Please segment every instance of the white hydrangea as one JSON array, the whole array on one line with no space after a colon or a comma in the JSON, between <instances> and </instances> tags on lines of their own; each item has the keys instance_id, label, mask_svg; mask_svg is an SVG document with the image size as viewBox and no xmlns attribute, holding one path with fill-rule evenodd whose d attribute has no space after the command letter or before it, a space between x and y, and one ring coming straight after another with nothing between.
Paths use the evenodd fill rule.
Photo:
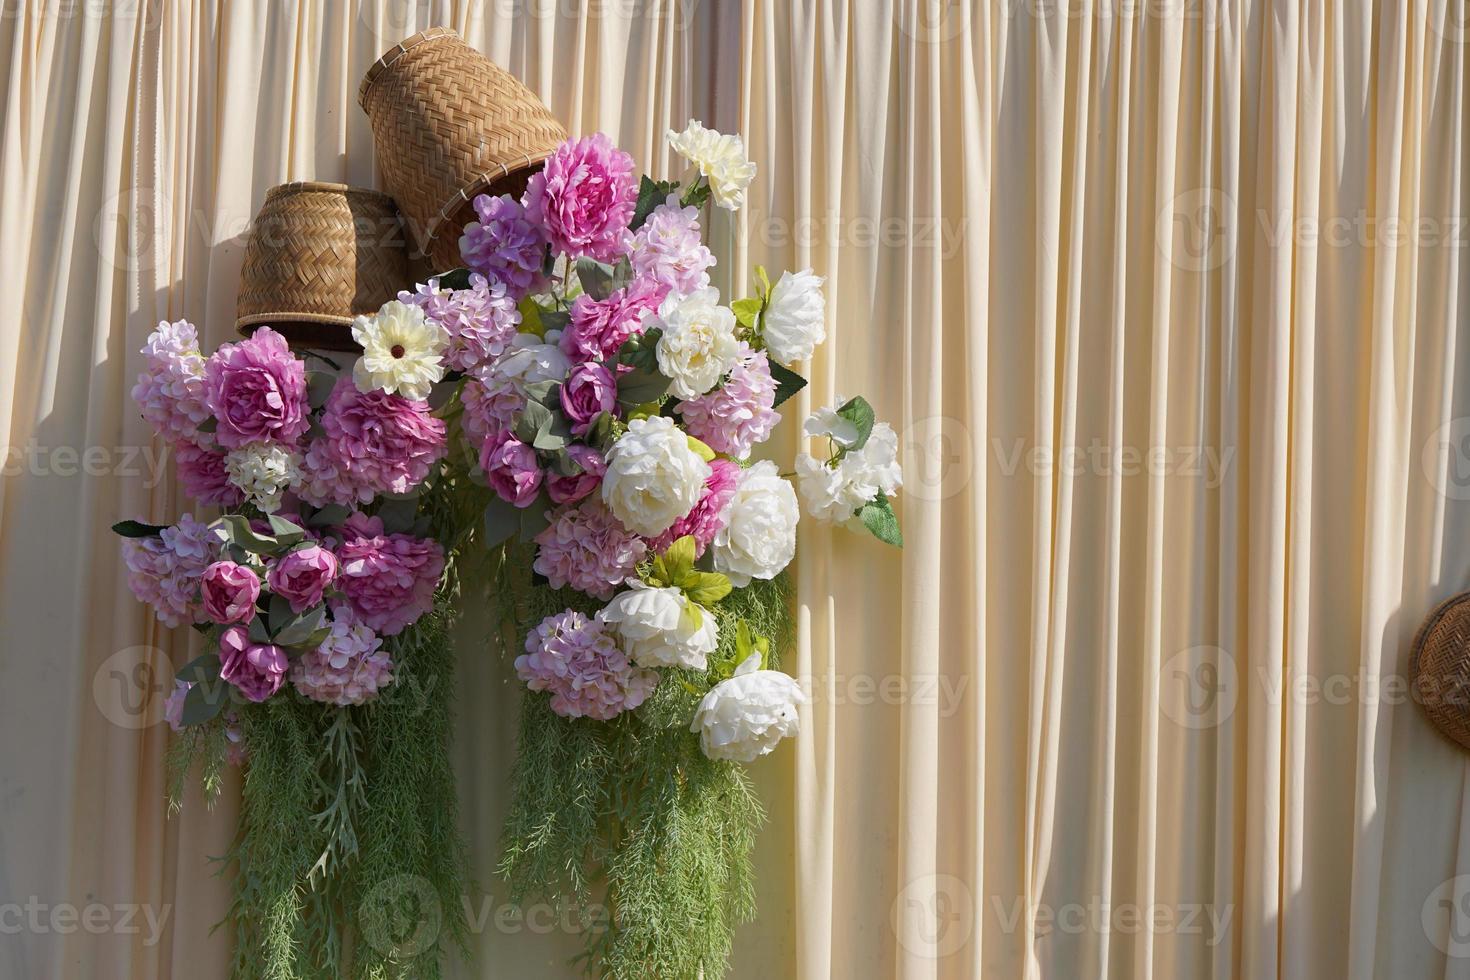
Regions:
<instances>
[{"instance_id":1,"label":"white hydrangea","mask_svg":"<svg viewBox=\"0 0 1470 980\"><path fill-rule=\"evenodd\" d=\"M838 408L845 403L845 399L839 394L833 405L816 410L804 421L803 430L806 435L815 438L828 437L843 447L850 447L858 441L859 431L856 424L850 420L838 414Z\"/></svg>"},{"instance_id":2,"label":"white hydrangea","mask_svg":"<svg viewBox=\"0 0 1470 980\"><path fill-rule=\"evenodd\" d=\"M650 586L638 580L632 580L630 589L614 597L598 615L598 619L610 626L624 652L641 667L652 668L678 666L699 670L707 668L707 655L715 650L718 642L718 628L714 614L694 603L678 588Z\"/></svg>"},{"instance_id":3,"label":"white hydrangea","mask_svg":"<svg viewBox=\"0 0 1470 980\"><path fill-rule=\"evenodd\" d=\"M711 547L712 562L715 570L725 574L734 586L742 588L749 585L752 579L771 579L789 564L794 557L799 510L796 494L788 481L781 477L774 463L764 459L742 471L739 483L723 514L725 524L716 534Z\"/></svg>"},{"instance_id":4,"label":"white hydrangea","mask_svg":"<svg viewBox=\"0 0 1470 980\"><path fill-rule=\"evenodd\" d=\"M449 332L436 321L427 318L421 307L391 299L373 317L357 316L352 327L353 338L364 350L354 367L353 376L357 388L364 392L379 390L418 400L427 399L432 384L441 380L445 369L442 356L450 341Z\"/></svg>"},{"instance_id":5,"label":"white hydrangea","mask_svg":"<svg viewBox=\"0 0 1470 980\"><path fill-rule=\"evenodd\" d=\"M688 437L667 416L634 419L606 455L606 469L601 487L602 500L625 527L648 538L660 535L691 510L699 499L711 471L709 466L689 445Z\"/></svg>"},{"instance_id":6,"label":"white hydrangea","mask_svg":"<svg viewBox=\"0 0 1470 980\"><path fill-rule=\"evenodd\" d=\"M717 205L728 210L735 210L744 205L746 190L756 174L756 166L747 159L743 139L738 135L725 135L705 127L697 120L691 120L682 132L668 131L667 139L674 150L697 167L709 183L713 199Z\"/></svg>"},{"instance_id":7,"label":"white hydrangea","mask_svg":"<svg viewBox=\"0 0 1470 980\"><path fill-rule=\"evenodd\" d=\"M655 347L660 372L671 380L670 393L681 399L693 399L709 391L735 366L739 358L739 345L735 335L736 320L731 310L718 304L719 291L706 287L682 297L672 295L661 304L657 317L649 320L649 327L659 327L663 332Z\"/></svg>"},{"instance_id":8,"label":"white hydrangea","mask_svg":"<svg viewBox=\"0 0 1470 980\"><path fill-rule=\"evenodd\" d=\"M556 344L545 342L535 334L519 333L511 344L511 348L496 361L490 371L494 375L511 380L522 390L525 386L543 381L563 381L571 371L571 362Z\"/></svg>"},{"instance_id":9,"label":"white hydrangea","mask_svg":"<svg viewBox=\"0 0 1470 980\"><path fill-rule=\"evenodd\" d=\"M281 505L282 494L300 483L303 477L299 462L294 454L282 446L273 444L251 443L226 453L225 468L229 482L240 489L265 513L274 513Z\"/></svg>"},{"instance_id":10,"label":"white hydrangea","mask_svg":"<svg viewBox=\"0 0 1470 980\"><path fill-rule=\"evenodd\" d=\"M848 522L860 508L880 495L893 497L902 486L902 470L897 458L898 448L897 435L888 423L876 422L863 448L847 452L835 467L806 453L799 455L796 461L798 485L805 509L810 516L825 523L842 524ZM827 424L825 410L807 419L806 432L816 435Z\"/></svg>"},{"instance_id":11,"label":"white hydrangea","mask_svg":"<svg viewBox=\"0 0 1470 980\"><path fill-rule=\"evenodd\" d=\"M690 730L700 735L702 751L711 759L750 762L771 752L782 738L798 734L800 727L797 705L809 703L809 699L794 679L783 672L760 669L761 655L757 653L747 658L736 670L732 677L715 686L701 699Z\"/></svg>"},{"instance_id":12,"label":"white hydrangea","mask_svg":"<svg viewBox=\"0 0 1470 980\"><path fill-rule=\"evenodd\" d=\"M807 269L796 273L785 272L772 288L761 322L762 339L772 358L785 366L810 358L816 346L825 340L825 303L822 291L824 278Z\"/></svg>"}]
</instances>

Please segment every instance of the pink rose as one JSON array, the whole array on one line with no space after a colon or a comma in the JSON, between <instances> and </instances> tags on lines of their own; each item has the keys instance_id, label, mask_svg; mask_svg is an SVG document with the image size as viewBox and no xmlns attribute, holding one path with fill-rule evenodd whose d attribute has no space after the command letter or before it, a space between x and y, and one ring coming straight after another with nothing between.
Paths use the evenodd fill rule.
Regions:
<instances>
[{"instance_id":1,"label":"pink rose","mask_svg":"<svg viewBox=\"0 0 1470 980\"><path fill-rule=\"evenodd\" d=\"M498 440L493 436L487 439L482 448L480 463L490 486L500 497L518 507L529 507L537 498L543 478L534 450L511 434L501 434Z\"/></svg>"},{"instance_id":2,"label":"pink rose","mask_svg":"<svg viewBox=\"0 0 1470 980\"><path fill-rule=\"evenodd\" d=\"M582 138L566 140L548 157L542 170L530 178L525 199L526 218L543 229L554 249L572 256L584 256L611 263L627 251L632 237L627 228L635 210L638 188L632 156L616 148L605 134L596 133Z\"/></svg>"},{"instance_id":3,"label":"pink rose","mask_svg":"<svg viewBox=\"0 0 1470 980\"><path fill-rule=\"evenodd\" d=\"M263 702L279 689L284 681L289 664L286 654L277 646L266 644L251 644L246 627L232 626L220 636L221 678L232 684L251 702Z\"/></svg>"},{"instance_id":4,"label":"pink rose","mask_svg":"<svg viewBox=\"0 0 1470 980\"><path fill-rule=\"evenodd\" d=\"M253 442L276 441L293 445L309 426L304 364L292 354L284 338L267 327L261 327L247 340L221 346L209 359L205 368L205 393L207 405L217 419L216 438L228 450Z\"/></svg>"},{"instance_id":5,"label":"pink rose","mask_svg":"<svg viewBox=\"0 0 1470 980\"><path fill-rule=\"evenodd\" d=\"M559 341L562 351L574 362L611 359L630 337L643 331L645 318L656 311L668 292L667 286L651 278L636 278L626 286L613 292L603 300L596 300L584 293L573 302L569 323Z\"/></svg>"},{"instance_id":6,"label":"pink rose","mask_svg":"<svg viewBox=\"0 0 1470 980\"><path fill-rule=\"evenodd\" d=\"M563 504L579 501L598 488L607 466L601 454L591 447L579 443L567 446L567 452L571 459L581 467L581 472L570 476L562 475L553 469L547 472L545 483L548 495L554 503Z\"/></svg>"},{"instance_id":7,"label":"pink rose","mask_svg":"<svg viewBox=\"0 0 1470 980\"><path fill-rule=\"evenodd\" d=\"M338 569L337 558L330 552L314 543L287 553L274 561L267 571L267 581L272 591L288 599L293 612L298 613L321 602L325 590L336 577Z\"/></svg>"},{"instance_id":8,"label":"pink rose","mask_svg":"<svg viewBox=\"0 0 1470 980\"><path fill-rule=\"evenodd\" d=\"M203 608L209 619L218 624L247 623L255 616L255 605L260 593L260 581L254 570L231 561L223 560L210 564L201 575L201 591Z\"/></svg>"},{"instance_id":9,"label":"pink rose","mask_svg":"<svg viewBox=\"0 0 1470 980\"><path fill-rule=\"evenodd\" d=\"M614 379L606 367L594 362L586 362L574 368L560 389L561 405L575 435L583 435L600 413L613 411L616 404L617 387Z\"/></svg>"},{"instance_id":10,"label":"pink rose","mask_svg":"<svg viewBox=\"0 0 1470 980\"><path fill-rule=\"evenodd\" d=\"M337 550L340 563L339 587L353 609L367 626L384 635L395 635L432 608L435 591L444 567L444 552L436 541L400 534L385 534L381 519L356 514L343 526L344 544Z\"/></svg>"}]
</instances>

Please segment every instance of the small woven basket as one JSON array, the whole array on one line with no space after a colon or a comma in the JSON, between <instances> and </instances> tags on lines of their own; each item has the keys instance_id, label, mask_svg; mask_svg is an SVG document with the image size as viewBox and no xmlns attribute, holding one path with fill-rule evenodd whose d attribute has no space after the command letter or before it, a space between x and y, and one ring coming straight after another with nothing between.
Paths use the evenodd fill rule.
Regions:
<instances>
[{"instance_id":1,"label":"small woven basket","mask_svg":"<svg viewBox=\"0 0 1470 980\"><path fill-rule=\"evenodd\" d=\"M358 101L369 117L383 186L396 200L415 243L440 272L460 265L458 243L463 225L473 219L472 199L480 193L520 195L529 179L568 133L537 97L518 80L473 49L452 29L436 27L412 36L386 52L364 75Z\"/></svg>"},{"instance_id":2,"label":"small woven basket","mask_svg":"<svg viewBox=\"0 0 1470 980\"><path fill-rule=\"evenodd\" d=\"M392 198L382 192L335 183L294 182L270 188L257 214L246 249L237 301L237 330L247 335L260 325L269 325L296 346L335 350L356 350L349 327L357 315L374 313L403 288L413 289L415 275L400 217Z\"/></svg>"},{"instance_id":3,"label":"small woven basket","mask_svg":"<svg viewBox=\"0 0 1470 980\"><path fill-rule=\"evenodd\" d=\"M1410 690L1430 720L1443 734L1463 747L1470 749L1470 593L1462 593L1443 602L1433 611L1414 637L1410 661Z\"/></svg>"}]
</instances>

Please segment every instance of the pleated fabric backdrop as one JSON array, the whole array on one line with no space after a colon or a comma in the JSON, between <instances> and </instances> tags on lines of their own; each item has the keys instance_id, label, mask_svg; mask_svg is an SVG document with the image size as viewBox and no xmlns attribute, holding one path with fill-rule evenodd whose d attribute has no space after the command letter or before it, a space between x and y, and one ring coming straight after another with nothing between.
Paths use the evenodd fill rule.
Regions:
<instances>
[{"instance_id":1,"label":"pleated fabric backdrop","mask_svg":"<svg viewBox=\"0 0 1470 980\"><path fill-rule=\"evenodd\" d=\"M626 3L193 4L64 17L53 4L6 6L0 45L5 90L0 157L0 269L18 301L0 325L0 422L10 443L0 501L0 929L17 922L5 903L143 903L172 912L157 944L141 933L21 929L0 947L8 974L30 977L220 976L226 939L205 935L227 902L203 855L222 851L234 819L232 799L165 821L161 761L167 734L150 702L128 697L156 650L182 663L185 640L156 629L126 592L105 527L119 515L172 516L181 498L133 448L150 445L126 400L143 336L159 318L191 317L216 344L229 335L244 229L267 186L291 178L373 182L369 132L355 102L357 79L383 47L429 24L449 24L528 82L575 132L602 128L656 172L670 169L661 133L692 115L745 135L761 172L746 210L714 228L723 286L742 290L748 267L813 268L828 277L829 337L791 414L861 391L901 433L906 467L904 552L808 524L800 533L798 670L814 695L802 738L754 767L773 817L759 849L762 918L739 936L735 976L822 978L1137 977L1470 978L1470 792L1464 755L1431 731L1403 692L1410 637L1430 607L1470 580L1470 353L1465 336L1465 8L1451 2L938 3ZM490 894L464 976L565 976L578 940L553 922L506 923L492 870L518 691L474 607L465 621L456 754L477 876ZM90 476L56 450L101 447ZM791 423L773 449L785 462L799 445Z\"/></svg>"}]
</instances>

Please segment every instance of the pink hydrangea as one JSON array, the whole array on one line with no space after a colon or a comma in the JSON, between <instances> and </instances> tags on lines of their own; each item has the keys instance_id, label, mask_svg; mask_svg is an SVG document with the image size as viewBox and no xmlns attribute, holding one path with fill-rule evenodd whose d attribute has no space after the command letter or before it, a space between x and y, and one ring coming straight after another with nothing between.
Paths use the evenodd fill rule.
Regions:
<instances>
[{"instance_id":1,"label":"pink hydrangea","mask_svg":"<svg viewBox=\"0 0 1470 980\"><path fill-rule=\"evenodd\" d=\"M688 432L717 452L742 459L748 456L753 446L766 440L781 417L774 409L776 387L765 352L755 352L742 341L739 360L724 384L697 398L681 401L677 407Z\"/></svg>"},{"instance_id":2,"label":"pink hydrangea","mask_svg":"<svg viewBox=\"0 0 1470 980\"><path fill-rule=\"evenodd\" d=\"M220 544L206 526L185 513L176 525L164 529L159 535L124 539L122 550L130 589L138 599L152 606L159 620L169 627L204 621L199 595L200 580L206 567L218 556Z\"/></svg>"},{"instance_id":3,"label":"pink hydrangea","mask_svg":"<svg viewBox=\"0 0 1470 980\"><path fill-rule=\"evenodd\" d=\"M545 482L548 495L553 502L559 504L575 503L587 496L600 486L602 477L606 470L606 463L601 453L589 446L575 443L567 446L567 454L581 470L573 475L563 475L554 468L547 471Z\"/></svg>"},{"instance_id":4,"label":"pink hydrangea","mask_svg":"<svg viewBox=\"0 0 1470 980\"><path fill-rule=\"evenodd\" d=\"M536 536L537 552L533 568L546 578L552 588L569 587L604 600L610 599L625 580L635 574L637 564L644 558L647 548L643 540L623 527L601 502L594 498L574 507L564 508L552 516L551 523Z\"/></svg>"},{"instance_id":5,"label":"pink hydrangea","mask_svg":"<svg viewBox=\"0 0 1470 980\"><path fill-rule=\"evenodd\" d=\"M145 359L144 369L131 393L143 417L169 442L192 442L198 440L198 426L209 418L210 412L205 402L205 361L200 350L196 328L189 321L161 322L149 336L141 351Z\"/></svg>"},{"instance_id":6,"label":"pink hydrangea","mask_svg":"<svg viewBox=\"0 0 1470 980\"><path fill-rule=\"evenodd\" d=\"M503 433L498 440L493 437L485 441L480 458L480 464L489 485L501 498L520 508L529 507L537 498L544 478L534 450L510 433Z\"/></svg>"},{"instance_id":7,"label":"pink hydrangea","mask_svg":"<svg viewBox=\"0 0 1470 980\"><path fill-rule=\"evenodd\" d=\"M461 391L461 401L463 406L462 427L473 446L482 446L488 438L502 434L511 428L517 414L525 408L527 398L511 378L482 368L466 380Z\"/></svg>"},{"instance_id":8,"label":"pink hydrangea","mask_svg":"<svg viewBox=\"0 0 1470 980\"><path fill-rule=\"evenodd\" d=\"M216 438L226 449L233 449L254 442L277 442L294 444L310 425L304 364L293 355L283 337L267 327L260 327L249 339L221 346L207 361L205 371L207 405L217 419Z\"/></svg>"},{"instance_id":9,"label":"pink hydrangea","mask_svg":"<svg viewBox=\"0 0 1470 980\"><path fill-rule=\"evenodd\" d=\"M667 203L656 207L635 234L631 257L632 269L637 276L654 280L664 285L674 294L686 295L710 285L709 268L716 264L714 256L701 239L697 208L679 206L674 198Z\"/></svg>"},{"instance_id":10,"label":"pink hydrangea","mask_svg":"<svg viewBox=\"0 0 1470 980\"><path fill-rule=\"evenodd\" d=\"M309 699L340 706L359 705L372 700L394 680L392 659L379 637L345 603L333 606L331 632L318 648L304 653L291 668L290 680L298 692Z\"/></svg>"},{"instance_id":11,"label":"pink hydrangea","mask_svg":"<svg viewBox=\"0 0 1470 980\"><path fill-rule=\"evenodd\" d=\"M496 197L480 194L472 202L479 221L467 223L460 241L461 256L467 267L504 286L509 295L518 300L544 284L542 272L546 241L541 229L527 218L525 208L508 194Z\"/></svg>"},{"instance_id":12,"label":"pink hydrangea","mask_svg":"<svg viewBox=\"0 0 1470 980\"><path fill-rule=\"evenodd\" d=\"M551 709L563 717L586 717L605 721L642 704L655 688L659 678L657 672L634 666L599 622L571 609L547 617L528 635L525 645L526 653L514 661L518 676L533 690L551 692Z\"/></svg>"},{"instance_id":13,"label":"pink hydrangea","mask_svg":"<svg viewBox=\"0 0 1470 980\"><path fill-rule=\"evenodd\" d=\"M603 300L596 300L585 293L574 301L570 315L570 321L559 341L562 351L574 362L606 360L615 354L630 337L643 331L645 318L656 311L668 292L668 287L654 279L638 277Z\"/></svg>"},{"instance_id":14,"label":"pink hydrangea","mask_svg":"<svg viewBox=\"0 0 1470 980\"><path fill-rule=\"evenodd\" d=\"M604 133L596 133L562 143L547 159L542 170L535 174L528 184L525 202L527 219L543 228L554 250L575 257L587 257L611 263L627 251L630 238L627 228L636 206L637 178L633 158L615 146Z\"/></svg>"},{"instance_id":15,"label":"pink hydrangea","mask_svg":"<svg viewBox=\"0 0 1470 980\"><path fill-rule=\"evenodd\" d=\"M221 661L220 677L237 688L245 698L253 702L264 702L277 691L284 682L289 662L284 650L272 644L255 644L249 639L248 630L242 626L232 626L221 633L219 644L219 654Z\"/></svg>"},{"instance_id":16,"label":"pink hydrangea","mask_svg":"<svg viewBox=\"0 0 1470 980\"><path fill-rule=\"evenodd\" d=\"M298 493L312 504L367 502L384 493L404 493L423 481L431 469L446 453L446 423L432 415L427 403L380 391L361 392L350 376L342 376L335 385L325 405L321 421L323 435L312 442L302 460L303 482Z\"/></svg>"},{"instance_id":17,"label":"pink hydrangea","mask_svg":"<svg viewBox=\"0 0 1470 980\"><path fill-rule=\"evenodd\" d=\"M186 442L178 444L175 450L175 459L177 471L186 493L203 504L225 507L237 506L244 501L244 493L229 480L225 465L225 453Z\"/></svg>"},{"instance_id":18,"label":"pink hydrangea","mask_svg":"<svg viewBox=\"0 0 1470 980\"><path fill-rule=\"evenodd\" d=\"M441 289L437 278L419 286L417 292L399 291L398 300L422 307L426 316L442 325L450 335L451 341L443 356L449 367L464 372L502 356L516 336L521 319L516 298L508 293L505 283L498 281L492 283L484 275L475 274L470 277L470 288L455 290Z\"/></svg>"},{"instance_id":19,"label":"pink hydrangea","mask_svg":"<svg viewBox=\"0 0 1470 980\"><path fill-rule=\"evenodd\" d=\"M444 552L436 541L403 534L385 534L382 521L359 513L352 516L343 527L343 542L336 552L339 563L338 587L367 626L384 635L397 634L432 608L434 594L444 567Z\"/></svg>"},{"instance_id":20,"label":"pink hydrangea","mask_svg":"<svg viewBox=\"0 0 1470 980\"><path fill-rule=\"evenodd\" d=\"M696 554L701 555L726 523L725 511L739 484L741 469L738 464L725 459L716 459L710 462L710 472L699 500L689 514L681 518L663 534L649 543L649 549L654 554L661 554L676 540L687 535L693 535L696 541Z\"/></svg>"}]
</instances>

